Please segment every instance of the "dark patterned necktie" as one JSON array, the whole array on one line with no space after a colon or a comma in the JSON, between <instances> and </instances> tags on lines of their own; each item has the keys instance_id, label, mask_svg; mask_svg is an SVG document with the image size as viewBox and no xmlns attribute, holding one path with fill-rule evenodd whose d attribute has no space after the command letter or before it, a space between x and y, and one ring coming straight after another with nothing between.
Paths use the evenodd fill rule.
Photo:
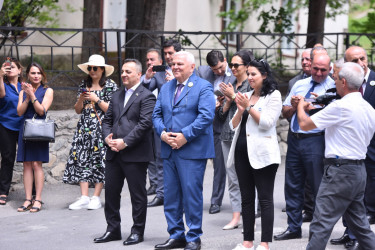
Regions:
<instances>
[{"instance_id":1,"label":"dark patterned necktie","mask_svg":"<svg viewBox=\"0 0 375 250\"><path fill-rule=\"evenodd\" d=\"M182 91L181 91L184 86L184 85L179 83L177 86L177 91L174 98L174 103L175 105L177 101Z\"/></svg>"}]
</instances>

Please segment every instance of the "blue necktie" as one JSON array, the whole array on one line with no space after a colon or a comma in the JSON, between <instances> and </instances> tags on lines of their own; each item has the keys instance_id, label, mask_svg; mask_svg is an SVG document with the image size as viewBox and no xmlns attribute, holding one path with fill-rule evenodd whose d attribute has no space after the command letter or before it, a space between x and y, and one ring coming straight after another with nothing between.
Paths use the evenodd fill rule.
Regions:
<instances>
[{"instance_id":1,"label":"blue necktie","mask_svg":"<svg viewBox=\"0 0 375 250\"><path fill-rule=\"evenodd\" d=\"M292 129L293 127L293 132L298 132L299 128L298 120L297 116L297 112L296 111L295 120L294 118ZM309 93L314 91L314 89L318 83L314 81L312 81L311 80L312 86L309 90L305 96L305 98L309 98L311 94Z\"/></svg>"}]
</instances>

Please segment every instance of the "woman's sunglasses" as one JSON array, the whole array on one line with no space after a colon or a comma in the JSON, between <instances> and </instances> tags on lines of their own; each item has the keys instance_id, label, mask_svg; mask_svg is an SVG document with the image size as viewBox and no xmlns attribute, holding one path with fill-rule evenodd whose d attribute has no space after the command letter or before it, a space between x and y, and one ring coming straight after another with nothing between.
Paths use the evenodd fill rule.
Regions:
<instances>
[{"instance_id":1,"label":"woman's sunglasses","mask_svg":"<svg viewBox=\"0 0 375 250\"><path fill-rule=\"evenodd\" d=\"M87 69L89 72L92 70L96 72L97 71L99 67L97 67L98 66L91 67L93 66L88 66ZM103 69L105 67L100 67L101 68Z\"/></svg>"},{"instance_id":2,"label":"woman's sunglasses","mask_svg":"<svg viewBox=\"0 0 375 250\"><path fill-rule=\"evenodd\" d=\"M236 70L239 66L244 65L246 64L243 64L233 63L235 64L232 63L230 63L228 64L230 68L233 68L233 66Z\"/></svg>"}]
</instances>

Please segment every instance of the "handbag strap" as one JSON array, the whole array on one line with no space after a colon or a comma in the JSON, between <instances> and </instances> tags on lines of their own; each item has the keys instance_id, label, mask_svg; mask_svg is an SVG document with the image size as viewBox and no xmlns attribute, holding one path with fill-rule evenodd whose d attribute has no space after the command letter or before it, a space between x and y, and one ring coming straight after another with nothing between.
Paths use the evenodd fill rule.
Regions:
<instances>
[{"instance_id":1,"label":"handbag strap","mask_svg":"<svg viewBox=\"0 0 375 250\"><path fill-rule=\"evenodd\" d=\"M48 110L47 112L42 104L41 105L43 108L45 116L45 121L47 121L47 116ZM35 112L33 117L32 119L34 122L35 119L38 114Z\"/></svg>"},{"instance_id":2,"label":"handbag strap","mask_svg":"<svg viewBox=\"0 0 375 250\"><path fill-rule=\"evenodd\" d=\"M95 107L95 105L96 104L92 103L92 106L95 113L100 124L101 126L102 124L101 119L100 118Z\"/></svg>"}]
</instances>

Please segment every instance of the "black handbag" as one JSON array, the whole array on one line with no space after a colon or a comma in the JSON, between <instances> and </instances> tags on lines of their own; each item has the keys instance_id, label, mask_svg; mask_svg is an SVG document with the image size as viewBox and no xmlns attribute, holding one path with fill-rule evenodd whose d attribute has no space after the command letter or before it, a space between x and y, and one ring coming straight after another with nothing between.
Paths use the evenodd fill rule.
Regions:
<instances>
[{"instance_id":1,"label":"black handbag","mask_svg":"<svg viewBox=\"0 0 375 250\"><path fill-rule=\"evenodd\" d=\"M35 119L37 114L34 114L34 117L31 119L25 119L23 130L23 139L24 141L45 142L55 142L55 133L56 125L54 121L55 120L47 120L47 113L45 119Z\"/></svg>"}]
</instances>

